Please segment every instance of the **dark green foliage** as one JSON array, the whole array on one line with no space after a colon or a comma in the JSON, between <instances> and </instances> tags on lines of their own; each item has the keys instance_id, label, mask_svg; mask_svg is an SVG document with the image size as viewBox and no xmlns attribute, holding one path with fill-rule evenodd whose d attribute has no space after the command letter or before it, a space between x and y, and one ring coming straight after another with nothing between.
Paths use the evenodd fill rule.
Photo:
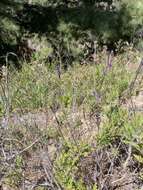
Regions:
<instances>
[{"instance_id":1,"label":"dark green foliage","mask_svg":"<svg viewBox=\"0 0 143 190\"><path fill-rule=\"evenodd\" d=\"M5 55L9 52L14 52L16 43L17 43L16 40L17 36L20 34L19 31L19 27L16 23L15 20L17 8L18 10L21 6L18 2L10 0L4 1L6 0L2 0L0 3L0 56L4 56ZM2 63L2 58L4 57L1 57L0 61L1 61L0 63Z\"/></svg>"},{"instance_id":2,"label":"dark green foliage","mask_svg":"<svg viewBox=\"0 0 143 190\"><path fill-rule=\"evenodd\" d=\"M101 45L107 45L109 49L114 49L116 44L119 40L137 43L138 40L135 40L135 37L137 37L138 31L141 27L143 23L143 19L141 1L139 0L134 4L133 0L132 1L104 0L61 0L57 1L53 0L47 0L41 1L33 0L30 4L23 0L20 4L15 1L6 1L2 0L0 3L0 11L1 23L0 34L1 48L5 54L7 51L15 51L13 46L17 44L17 38L20 39L24 33L34 34L38 34L40 38L45 35L50 44L51 43L55 51L59 51L60 48L63 51L59 53L61 57L66 57L64 55L73 56L76 61L80 56L82 57L84 56L78 53L76 55L72 52L77 48L72 43L79 41L83 41L81 42L84 43L88 41L92 42L97 41ZM13 48L9 49L9 46ZM61 61L64 62L64 59Z\"/></svg>"}]
</instances>

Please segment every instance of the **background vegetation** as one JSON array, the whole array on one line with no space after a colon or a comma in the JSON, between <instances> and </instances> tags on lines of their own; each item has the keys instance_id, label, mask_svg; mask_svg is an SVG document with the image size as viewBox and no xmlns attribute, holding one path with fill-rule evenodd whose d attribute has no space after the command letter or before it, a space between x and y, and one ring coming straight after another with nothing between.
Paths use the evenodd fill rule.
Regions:
<instances>
[{"instance_id":1,"label":"background vegetation","mask_svg":"<svg viewBox=\"0 0 143 190\"><path fill-rule=\"evenodd\" d=\"M93 0L89 1L79 0L56 1L52 0L38 1L34 0L28 1L12 1L1 1L1 8L0 12L1 22L0 36L1 42L1 54L11 51L19 55L23 56L21 52L18 52L20 45L26 46L25 40L30 39L36 36L39 38L45 38L45 39L54 52L53 54L62 59L69 64L74 60L78 60L79 58L84 57L83 52L84 52L81 46L89 42L88 46L91 52L93 51L93 42L97 42L100 47L107 45L110 50L115 50L118 46L117 45L120 41L120 45L126 41L142 48L142 26L143 18L142 11L143 7L140 0L135 1L121 0L109 0L99 1ZM36 44L31 43L27 46L32 49L38 48Z\"/></svg>"},{"instance_id":2,"label":"background vegetation","mask_svg":"<svg viewBox=\"0 0 143 190\"><path fill-rule=\"evenodd\" d=\"M142 58L143 18L143 6L141 0L98 0L25 0L21 1L1 0L0 5L0 70L1 74L0 85L0 178L0 189L5 190L46 190L117 190L141 190L143 186L143 119L142 115L143 109L143 62Z\"/></svg>"}]
</instances>

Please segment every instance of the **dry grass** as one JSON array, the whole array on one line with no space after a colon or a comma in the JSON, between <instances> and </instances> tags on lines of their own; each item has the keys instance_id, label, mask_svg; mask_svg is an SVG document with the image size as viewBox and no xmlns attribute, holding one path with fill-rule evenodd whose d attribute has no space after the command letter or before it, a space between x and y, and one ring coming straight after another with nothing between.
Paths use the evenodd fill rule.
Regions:
<instances>
[{"instance_id":1,"label":"dry grass","mask_svg":"<svg viewBox=\"0 0 143 190\"><path fill-rule=\"evenodd\" d=\"M140 110L135 110L129 109L130 103L139 109L142 105L143 96L141 91L142 87L142 72L134 71L134 67L130 66L133 60L134 65L139 65L137 53L128 52L129 55L125 54L114 57L111 67L107 67L106 56L100 56L98 65L86 65L80 66L76 65L61 75L61 79L58 78L56 73L50 70L44 65L29 65L25 64L20 72L13 72L9 73L9 83L6 84L4 78L1 82L1 125L0 162L2 167L0 168L1 180L1 188L27 190L35 189L42 190L46 189L59 190L63 189L68 190L96 190L94 189L103 190L107 189L116 190L123 190L141 188L143 169L142 147L143 123L142 116ZM6 94L6 90L10 91ZM139 92L136 96L136 92Z\"/></svg>"}]
</instances>

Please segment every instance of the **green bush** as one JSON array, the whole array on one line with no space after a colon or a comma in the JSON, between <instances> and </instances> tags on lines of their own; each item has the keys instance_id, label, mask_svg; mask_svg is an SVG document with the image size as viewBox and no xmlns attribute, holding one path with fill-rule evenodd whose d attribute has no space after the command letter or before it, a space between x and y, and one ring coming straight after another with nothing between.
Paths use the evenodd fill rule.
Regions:
<instances>
[{"instance_id":1,"label":"green bush","mask_svg":"<svg viewBox=\"0 0 143 190\"><path fill-rule=\"evenodd\" d=\"M129 84L132 75L126 69L124 65L122 65L122 61L126 59L123 55L123 60L119 61L113 61L112 66L108 67L105 62L105 59L102 57L100 61L101 63L97 65L83 66L76 65L67 72L62 71L61 79L59 79L55 71L51 70L46 66L42 63L38 64L34 62L34 65L24 64L22 70L19 72L12 72L10 77L9 75L10 102L12 110L16 109L20 107L23 109L38 109L42 108L44 109L51 106L56 106L57 108L66 109L68 110L74 106L77 108L84 107L87 111L94 109L99 102L102 108L103 108L112 102L116 101L127 88ZM1 102L2 110L4 107L4 102ZM1 98L4 99L4 97Z\"/></svg>"},{"instance_id":2,"label":"green bush","mask_svg":"<svg viewBox=\"0 0 143 190\"><path fill-rule=\"evenodd\" d=\"M105 0L102 2L102 6L97 2L92 1L87 3L88 2L82 0L77 3L72 1L68 1L68 5L63 1L46 1L48 0L41 1L33 0L30 5L25 6L25 1L19 3L16 1L1 1L0 15L1 23L0 29L1 53L4 54L10 51L17 53L15 47L19 43L18 40L26 34L28 39L31 35L36 34L40 44L49 43L49 48L43 47L39 51L34 54L34 59L40 58L40 62L44 60L53 53L53 49L57 51L54 53L58 61L61 59L63 65L70 65L73 61L78 61L86 58L85 54L86 48L81 48L82 45L87 43L96 41L99 47L105 44L110 48L115 48L117 42L121 41L125 42L126 41L134 43L140 49L142 49L141 35L142 31L143 17L142 11L143 12L142 0L137 0L135 4L133 0L125 0L110 2ZM58 11L54 11L55 8ZM37 41L36 37L34 40Z\"/></svg>"},{"instance_id":3,"label":"green bush","mask_svg":"<svg viewBox=\"0 0 143 190\"><path fill-rule=\"evenodd\" d=\"M85 144L77 145L70 144L70 141L64 148L60 155L57 159L55 165L56 170L55 173L56 177L58 181L64 189L69 190L85 190L87 189L85 183L84 185L83 179L80 179L76 180L76 173L78 169L78 163L82 157L86 156L89 152L90 151L90 147L89 146ZM95 190L95 187L92 189Z\"/></svg>"}]
</instances>

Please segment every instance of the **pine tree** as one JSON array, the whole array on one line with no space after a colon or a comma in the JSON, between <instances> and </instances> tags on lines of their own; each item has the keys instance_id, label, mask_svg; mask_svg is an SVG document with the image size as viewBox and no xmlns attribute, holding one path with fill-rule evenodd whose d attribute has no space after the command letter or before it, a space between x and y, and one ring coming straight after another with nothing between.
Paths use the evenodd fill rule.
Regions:
<instances>
[{"instance_id":1,"label":"pine tree","mask_svg":"<svg viewBox=\"0 0 143 190\"><path fill-rule=\"evenodd\" d=\"M1 0L0 3L0 55L2 55L6 53L7 52L9 47L14 45L16 42L16 36L18 35L19 29L18 25L15 22L16 12L17 8L21 5L19 3L13 0Z\"/></svg>"}]
</instances>

